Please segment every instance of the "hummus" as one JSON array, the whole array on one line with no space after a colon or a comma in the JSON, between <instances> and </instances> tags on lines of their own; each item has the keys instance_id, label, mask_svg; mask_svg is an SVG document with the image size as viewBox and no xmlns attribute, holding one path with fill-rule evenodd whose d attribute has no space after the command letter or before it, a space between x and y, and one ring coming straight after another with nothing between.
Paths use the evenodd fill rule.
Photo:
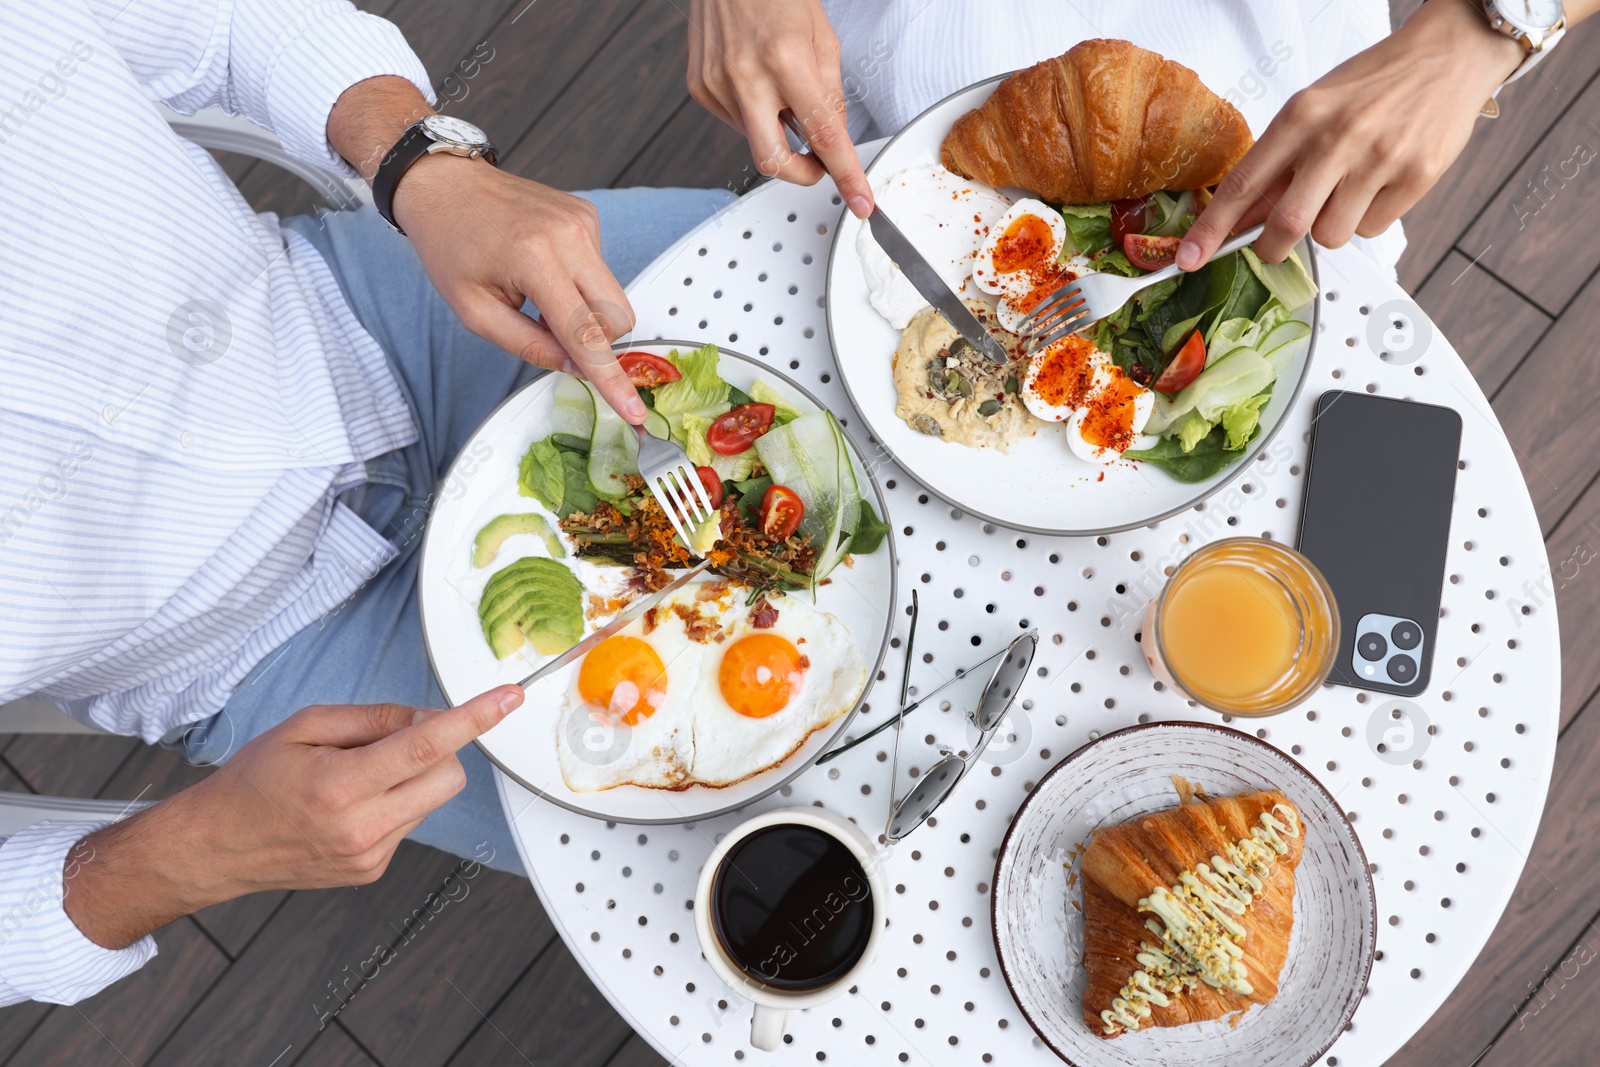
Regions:
<instances>
[{"instance_id":1,"label":"hummus","mask_svg":"<svg viewBox=\"0 0 1600 1067\"><path fill-rule=\"evenodd\" d=\"M1026 357L1000 367L960 339L958 332L929 307L910 319L892 360L897 398L896 415L918 432L971 447L992 447L1006 453L1013 441L1033 434L1042 423L1023 405L1019 393L1026 366ZM1010 336L996 332L997 339L1008 340Z\"/></svg>"}]
</instances>

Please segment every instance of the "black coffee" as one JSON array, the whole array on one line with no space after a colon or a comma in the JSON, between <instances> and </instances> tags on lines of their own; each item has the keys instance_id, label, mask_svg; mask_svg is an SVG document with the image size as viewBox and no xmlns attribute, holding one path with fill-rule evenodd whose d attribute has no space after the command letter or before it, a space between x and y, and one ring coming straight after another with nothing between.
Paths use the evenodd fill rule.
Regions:
<instances>
[{"instance_id":1,"label":"black coffee","mask_svg":"<svg viewBox=\"0 0 1600 1067\"><path fill-rule=\"evenodd\" d=\"M742 972L760 983L783 991L807 991L824 987L844 976L864 955L874 924L874 906L867 874L853 852L833 836L809 826L788 824L760 829L735 844L724 859L711 886L711 924L725 952Z\"/></svg>"}]
</instances>

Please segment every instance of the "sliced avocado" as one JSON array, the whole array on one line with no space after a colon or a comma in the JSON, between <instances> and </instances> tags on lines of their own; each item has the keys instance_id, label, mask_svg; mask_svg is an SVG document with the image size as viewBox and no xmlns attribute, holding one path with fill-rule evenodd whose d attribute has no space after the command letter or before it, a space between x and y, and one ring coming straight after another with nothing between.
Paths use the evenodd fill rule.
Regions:
<instances>
[{"instance_id":1,"label":"sliced avocado","mask_svg":"<svg viewBox=\"0 0 1600 1067\"><path fill-rule=\"evenodd\" d=\"M695 556L703 557L707 555L721 536L720 521L721 516L720 511L715 511L691 532L687 547Z\"/></svg>"},{"instance_id":2,"label":"sliced avocado","mask_svg":"<svg viewBox=\"0 0 1600 1067\"><path fill-rule=\"evenodd\" d=\"M490 578L479 604L480 619L486 639L497 658L504 658L520 647L525 637L543 656L559 652L577 642L584 633L583 586L565 565L545 557L525 557L505 567Z\"/></svg>"},{"instance_id":3,"label":"sliced avocado","mask_svg":"<svg viewBox=\"0 0 1600 1067\"><path fill-rule=\"evenodd\" d=\"M474 567L483 567L492 562L505 540L517 534L537 534L543 538L551 556L558 559L565 557L565 548L561 539L543 515L536 513L503 514L493 519L480 530L475 539L472 560Z\"/></svg>"}]
</instances>

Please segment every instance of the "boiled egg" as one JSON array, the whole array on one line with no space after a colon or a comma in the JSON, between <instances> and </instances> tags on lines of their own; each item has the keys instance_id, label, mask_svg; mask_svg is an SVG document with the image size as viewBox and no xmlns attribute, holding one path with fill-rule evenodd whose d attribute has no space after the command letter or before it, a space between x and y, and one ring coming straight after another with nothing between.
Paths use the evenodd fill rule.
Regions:
<instances>
[{"instance_id":1,"label":"boiled egg","mask_svg":"<svg viewBox=\"0 0 1600 1067\"><path fill-rule=\"evenodd\" d=\"M1066 228L1060 213L1042 201L1025 197L1013 204L991 227L973 262L973 281L987 293L998 295L997 317L1002 326L1013 332L1021 332L1023 319L1041 301L1073 276L1063 268L1059 260L1066 238Z\"/></svg>"},{"instance_id":2,"label":"boiled egg","mask_svg":"<svg viewBox=\"0 0 1600 1067\"><path fill-rule=\"evenodd\" d=\"M867 681L863 655L843 623L797 596L768 596L777 618L763 617L759 628L746 612L733 616L726 640L709 661L696 694L694 780L712 786L729 786L780 764L800 748L812 734L847 713L859 697Z\"/></svg>"},{"instance_id":3,"label":"boiled egg","mask_svg":"<svg viewBox=\"0 0 1600 1067\"><path fill-rule=\"evenodd\" d=\"M1023 380L1020 394L1027 409L1039 419L1049 422L1068 422L1081 407L1091 391L1107 382L1114 367L1107 356L1089 339L1078 335L1070 335L1054 342L1033 354Z\"/></svg>"},{"instance_id":4,"label":"boiled egg","mask_svg":"<svg viewBox=\"0 0 1600 1067\"><path fill-rule=\"evenodd\" d=\"M1097 383L1068 421L1065 432L1068 445L1075 455L1090 462L1108 464L1120 459L1125 451L1153 446L1155 439L1141 434L1154 408L1155 395L1151 390L1140 385L1107 361L1107 366L1097 373Z\"/></svg>"}]
</instances>

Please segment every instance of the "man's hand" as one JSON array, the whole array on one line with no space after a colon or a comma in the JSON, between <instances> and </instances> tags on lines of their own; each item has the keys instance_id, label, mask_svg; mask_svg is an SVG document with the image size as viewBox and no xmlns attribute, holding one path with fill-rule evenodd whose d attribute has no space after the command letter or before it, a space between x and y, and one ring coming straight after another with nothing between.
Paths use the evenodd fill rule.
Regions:
<instances>
[{"instance_id":1,"label":"man's hand","mask_svg":"<svg viewBox=\"0 0 1600 1067\"><path fill-rule=\"evenodd\" d=\"M1218 187L1214 198L1185 236L1176 258L1187 271L1204 264L1229 234L1266 219L1266 229L1253 248L1264 260L1278 263L1307 232L1324 247L1341 247L1355 233L1367 238L1382 233L1429 190L1460 153L1472 133L1481 106L1522 60L1521 48L1493 30L1467 0L1435 0L1422 6L1397 32L1355 56L1291 98L1260 139Z\"/></svg>"},{"instance_id":2,"label":"man's hand","mask_svg":"<svg viewBox=\"0 0 1600 1067\"><path fill-rule=\"evenodd\" d=\"M846 128L846 102L841 79L839 42L817 0L693 0L690 14L688 88L695 100L747 138L759 173L803 185L814 185L825 173L816 160L791 151L778 114L787 107L797 116L809 142L833 178L851 212L862 219L872 210L872 192Z\"/></svg>"},{"instance_id":3,"label":"man's hand","mask_svg":"<svg viewBox=\"0 0 1600 1067\"><path fill-rule=\"evenodd\" d=\"M66 882L65 911L87 938L107 948L122 948L178 917L222 901L259 891L365 885L381 877L399 843L431 812L460 792L467 779L455 752L498 723L524 699L519 686L501 686L446 712L392 705L307 707L251 742L208 779L145 811L90 835Z\"/></svg>"},{"instance_id":4,"label":"man's hand","mask_svg":"<svg viewBox=\"0 0 1600 1067\"><path fill-rule=\"evenodd\" d=\"M601 256L598 214L589 202L497 169L481 160L436 153L418 160L401 179L395 193L394 212L436 288L467 329L533 365L585 376L629 423L643 423L647 411L613 355L609 343L632 330L635 320L631 305ZM433 112L412 84L400 77L378 77L358 83L343 94L328 117L329 142L368 179L411 121ZM521 312L525 299L539 309L541 322Z\"/></svg>"}]
</instances>

